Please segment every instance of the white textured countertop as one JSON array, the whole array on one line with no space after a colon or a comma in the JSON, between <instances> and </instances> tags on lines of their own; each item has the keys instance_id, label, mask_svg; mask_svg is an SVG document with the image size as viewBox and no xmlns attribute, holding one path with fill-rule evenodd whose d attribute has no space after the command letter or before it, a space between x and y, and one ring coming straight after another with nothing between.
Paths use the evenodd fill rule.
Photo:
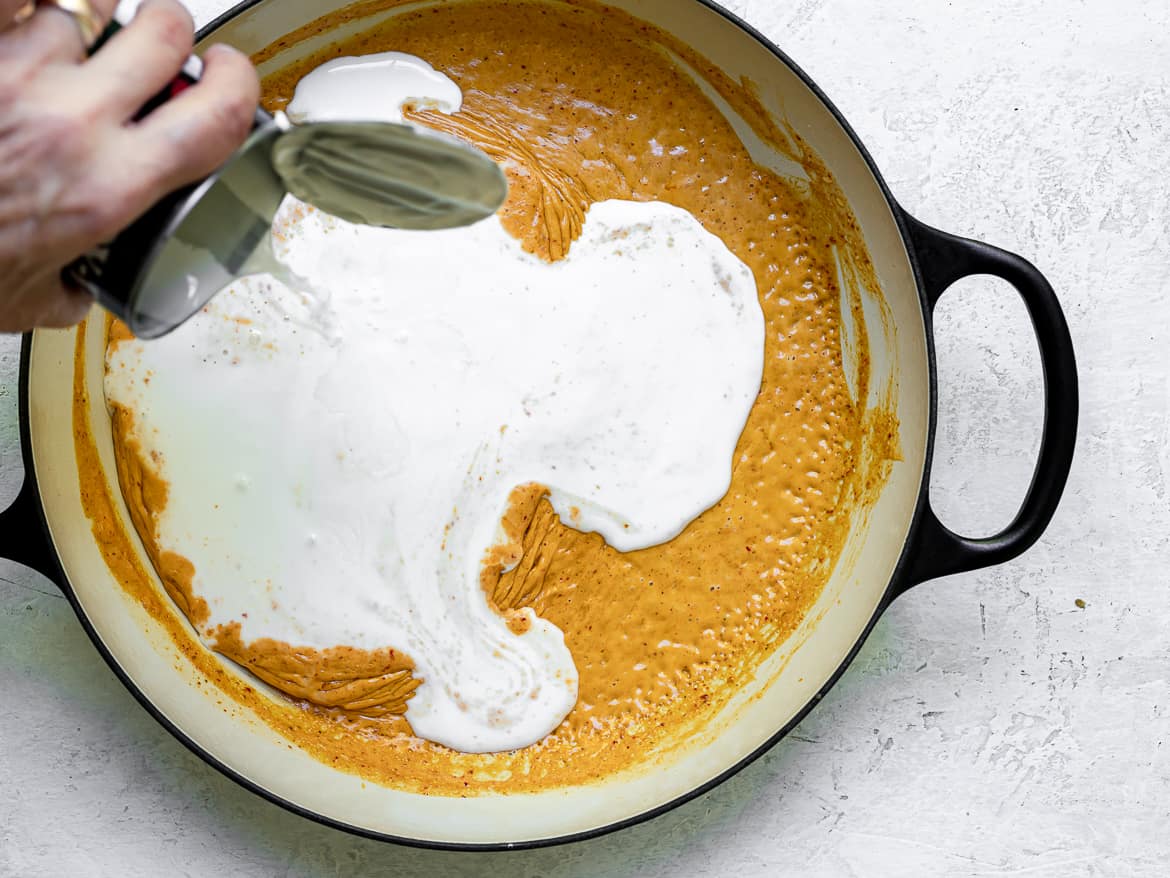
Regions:
<instances>
[{"instance_id":1,"label":"white textured countertop","mask_svg":"<svg viewBox=\"0 0 1170 878\"><path fill-rule=\"evenodd\" d=\"M148 717L106 668L51 583L14 564L0 561L0 875L442 876L491 874L529 876L1165 875L1170 861L1170 434L1170 5L1164 0L954 0L948 3L911 0L734 0L726 4L767 33L815 79L851 122L906 208L930 224L1012 248L1037 263L1061 296L1077 346L1083 399L1077 460L1062 507L1044 539L1021 559L999 568L927 583L896 601L842 680L793 734L751 767L703 798L632 830L570 847L505 855L434 854L365 841L304 821L244 791L191 755ZM1039 365L1023 307L1004 284L965 281L945 299L938 312L941 408L933 501L948 524L974 535L1008 520L1026 485L1039 431ZM0 506L12 499L19 481L16 416L17 339L0 336ZM203 22L225 3L191 2Z\"/></svg>"}]
</instances>

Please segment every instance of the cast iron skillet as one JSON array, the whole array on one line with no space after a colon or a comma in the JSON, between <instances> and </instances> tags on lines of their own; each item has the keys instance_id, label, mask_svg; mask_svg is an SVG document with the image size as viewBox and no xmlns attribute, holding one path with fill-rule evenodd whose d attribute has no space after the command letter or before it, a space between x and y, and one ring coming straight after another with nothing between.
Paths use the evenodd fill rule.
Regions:
<instances>
[{"instance_id":1,"label":"cast iron skillet","mask_svg":"<svg viewBox=\"0 0 1170 878\"><path fill-rule=\"evenodd\" d=\"M989 245L947 234L918 222L898 206L868 153L845 121L819 89L787 56L749 25L709 0L694 0L734 24L785 64L833 115L854 144L891 208L915 274L926 332L930 396L925 462L912 524L896 568L877 609L835 672L807 703L765 743L715 777L668 802L626 818L578 833L509 843L473 844L427 841L370 831L291 802L229 767L184 733L136 686L111 653L84 612L51 540L31 448L29 408L29 364L32 334L23 339L20 380L20 426L25 479L15 503L0 515L0 554L43 573L61 588L99 652L147 711L199 757L250 790L304 817L364 836L431 848L473 850L537 847L594 837L654 817L707 791L753 761L794 727L839 678L886 607L909 588L928 579L1005 562L1021 554L1040 537L1056 510L1072 463L1078 408L1077 378L1070 334L1053 290L1036 268L1022 258ZM1044 425L1036 471L1021 507L1011 524L995 535L980 539L963 538L945 527L931 509L928 494L931 451L935 435L936 403L934 354L930 315L941 294L959 278L983 273L1004 279L1016 289L1028 310L1038 341L1045 388ZM213 32L261 0L246 0L201 30L200 39Z\"/></svg>"}]
</instances>

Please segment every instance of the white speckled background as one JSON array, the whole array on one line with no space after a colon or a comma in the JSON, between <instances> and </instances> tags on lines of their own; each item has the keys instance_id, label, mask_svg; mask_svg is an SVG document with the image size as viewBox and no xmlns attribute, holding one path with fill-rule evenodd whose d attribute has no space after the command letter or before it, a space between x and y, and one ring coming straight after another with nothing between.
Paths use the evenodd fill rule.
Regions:
<instances>
[{"instance_id":1,"label":"white speckled background","mask_svg":"<svg viewBox=\"0 0 1170 878\"><path fill-rule=\"evenodd\" d=\"M434 854L363 841L294 817L235 786L191 755L151 720L106 668L51 583L20 567L0 561L0 874L7 876L115 875L346 876L689 876L1164 875L1170 867L1170 516L1168 501L1170 366L1170 5L1164 0L933 0L793 0L732 0L727 5L773 38L819 83L854 126L905 207L930 224L1015 249L1044 269L1062 299L1076 342L1081 374L1082 416L1077 459L1063 505L1045 538L1023 558L1000 568L929 583L898 599L841 682L793 734L746 771L706 796L639 828L571 847L506 855ZM1039 365L1023 308L1004 284L966 280L939 308L940 436L932 498L948 524L974 535L1005 523L1024 492L1039 431ZM0 337L0 506L14 497L19 480L16 417L17 338ZM191 0L201 22L227 4Z\"/></svg>"}]
</instances>

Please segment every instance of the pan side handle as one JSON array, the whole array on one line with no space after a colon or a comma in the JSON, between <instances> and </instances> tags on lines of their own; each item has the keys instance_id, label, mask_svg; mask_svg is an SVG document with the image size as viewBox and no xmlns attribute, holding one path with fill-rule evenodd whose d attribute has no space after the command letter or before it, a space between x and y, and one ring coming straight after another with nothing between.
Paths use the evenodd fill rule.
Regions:
<instances>
[{"instance_id":1,"label":"pan side handle","mask_svg":"<svg viewBox=\"0 0 1170 878\"><path fill-rule=\"evenodd\" d=\"M958 535L943 525L931 507L928 494L924 496L906 557L907 562L893 595L925 580L1005 562L1021 554L1040 537L1054 515L1072 465L1078 416L1078 388L1076 367L1070 331L1054 291L1042 274L1027 260L996 247L939 231L903 213L911 244L918 262L927 303L932 311L942 294L958 279L979 273L999 277L1014 286L1027 308L1038 342L1045 392L1043 433L1033 477L1021 506L1013 520L1000 532L980 539Z\"/></svg>"},{"instance_id":2,"label":"pan side handle","mask_svg":"<svg viewBox=\"0 0 1170 878\"><path fill-rule=\"evenodd\" d=\"M26 334L22 341L19 386L20 443L24 467L23 484L14 502L0 514L0 557L23 564L42 574L60 588L65 589L65 578L49 535L35 478L29 432L28 391L29 358L31 347L31 334Z\"/></svg>"}]
</instances>

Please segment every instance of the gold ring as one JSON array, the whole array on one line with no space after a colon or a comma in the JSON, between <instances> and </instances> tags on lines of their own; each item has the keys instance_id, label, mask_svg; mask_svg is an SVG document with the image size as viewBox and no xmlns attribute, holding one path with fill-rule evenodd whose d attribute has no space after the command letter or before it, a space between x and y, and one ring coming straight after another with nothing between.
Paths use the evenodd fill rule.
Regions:
<instances>
[{"instance_id":1,"label":"gold ring","mask_svg":"<svg viewBox=\"0 0 1170 878\"><path fill-rule=\"evenodd\" d=\"M34 0L35 6L54 7L68 14L74 21L77 26L87 52L94 45L105 27L105 23L102 17L89 0Z\"/></svg>"},{"instance_id":2,"label":"gold ring","mask_svg":"<svg viewBox=\"0 0 1170 878\"><path fill-rule=\"evenodd\" d=\"M29 0L17 9L12 20L12 24L20 24L29 19L36 10L36 0Z\"/></svg>"}]
</instances>

